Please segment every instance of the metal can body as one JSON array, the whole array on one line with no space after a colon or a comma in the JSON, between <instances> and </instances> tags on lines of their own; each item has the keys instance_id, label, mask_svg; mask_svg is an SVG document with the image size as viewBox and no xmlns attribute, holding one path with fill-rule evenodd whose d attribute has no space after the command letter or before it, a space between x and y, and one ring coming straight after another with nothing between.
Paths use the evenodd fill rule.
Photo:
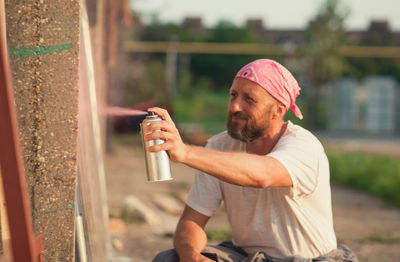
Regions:
<instances>
[{"instance_id":1,"label":"metal can body","mask_svg":"<svg viewBox=\"0 0 400 262\"><path fill-rule=\"evenodd\" d=\"M169 158L166 151L152 152L148 152L147 147L164 143L164 141L160 139L152 140L148 141L144 141L143 136L143 131L142 132L142 140L145 157L147 176L147 180L151 182L171 180L172 179L170 171ZM163 121L159 117L153 114L149 114L146 118L141 124L141 131L143 129L143 125L147 125L152 122Z\"/></svg>"}]
</instances>

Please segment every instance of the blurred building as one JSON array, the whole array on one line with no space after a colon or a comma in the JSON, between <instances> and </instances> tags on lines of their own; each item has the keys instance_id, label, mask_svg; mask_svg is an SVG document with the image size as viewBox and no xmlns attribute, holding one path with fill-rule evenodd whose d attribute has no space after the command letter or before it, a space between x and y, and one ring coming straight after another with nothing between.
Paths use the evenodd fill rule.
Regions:
<instances>
[{"instance_id":1,"label":"blurred building","mask_svg":"<svg viewBox=\"0 0 400 262\"><path fill-rule=\"evenodd\" d=\"M386 134L391 135L400 135L400 93L399 88L394 78L379 76L365 78L362 82L352 78L346 78L337 80L328 84L325 90L327 105L326 113L328 118L327 125L328 129L336 132L353 133L362 133L374 135ZM273 44L294 49L305 41L306 34L305 30L297 29L272 29L264 26L262 19L247 19L246 25L258 38L261 42ZM346 32L347 36L353 44L361 44L384 45L400 46L400 31L393 31L390 26L389 22L385 20L372 20L366 30L351 30ZM197 32L206 33L207 29L203 25L201 19L197 17L190 17L185 19L183 23L185 27Z\"/></svg>"},{"instance_id":2,"label":"blurred building","mask_svg":"<svg viewBox=\"0 0 400 262\"><path fill-rule=\"evenodd\" d=\"M269 43L280 44L282 45L290 43L291 44L297 45L303 42L305 37L304 30L284 29L268 29L263 26L262 19L248 19L246 23L247 28L251 29L257 36L262 42Z\"/></svg>"},{"instance_id":3,"label":"blurred building","mask_svg":"<svg viewBox=\"0 0 400 262\"><path fill-rule=\"evenodd\" d=\"M183 22L183 26L186 28L190 29L191 31L196 33L202 35L207 33L207 29L204 26L200 17L186 17Z\"/></svg>"},{"instance_id":4,"label":"blurred building","mask_svg":"<svg viewBox=\"0 0 400 262\"><path fill-rule=\"evenodd\" d=\"M400 107L397 101L400 94L400 88L393 78L384 76L370 76L363 81L359 81L353 78L348 78L340 79L330 83L326 87L327 93L327 103L328 130L345 133L362 133L372 135L384 135L395 136L400 134Z\"/></svg>"},{"instance_id":5,"label":"blurred building","mask_svg":"<svg viewBox=\"0 0 400 262\"><path fill-rule=\"evenodd\" d=\"M382 44L390 42L394 45L400 45L400 32L396 32L392 30L388 21L384 20L372 20L369 25L368 30L355 30L347 32L349 39L356 44L361 43L369 43L367 42L378 44Z\"/></svg>"},{"instance_id":6,"label":"blurred building","mask_svg":"<svg viewBox=\"0 0 400 262\"><path fill-rule=\"evenodd\" d=\"M366 106L366 132L374 134L394 134L396 127L396 113L395 102L397 90L396 82L390 77L373 76L369 77L365 80L365 84L368 95Z\"/></svg>"},{"instance_id":7,"label":"blurred building","mask_svg":"<svg viewBox=\"0 0 400 262\"><path fill-rule=\"evenodd\" d=\"M363 133L376 135L387 134L400 136L400 88L394 78L379 76L365 78L361 81L355 79L349 78L340 79L328 84L322 91L326 98L327 103L323 110L327 115L327 129L337 132ZM295 49L306 41L306 31L302 29L275 29L265 26L262 19L253 19L246 20L245 27L251 30L260 41L267 44L278 45L289 53ZM346 31L347 36L351 44L356 45L400 46L400 31L393 31L389 22L385 20L372 20L369 25L365 30L352 30ZM199 17L186 17L182 22L181 26L199 35L204 36L210 33L211 29L204 26L202 19ZM180 67L185 69L183 71L188 72L190 63L190 54L185 54L181 62ZM285 63L292 69L304 67L298 61L294 61L291 66L290 57L287 57ZM307 78L302 80L300 76L299 82L307 82ZM303 85L305 91L309 83ZM315 20L308 23L315 23Z\"/></svg>"},{"instance_id":8,"label":"blurred building","mask_svg":"<svg viewBox=\"0 0 400 262\"><path fill-rule=\"evenodd\" d=\"M343 78L345 79L340 79L331 83L326 86L327 96L327 103L328 111L327 109L328 118L327 125L330 130L339 131L349 131L351 132L360 129L361 124L360 115L360 107L361 103L360 92L360 88L358 83L356 79L350 78Z\"/></svg>"},{"instance_id":9,"label":"blurred building","mask_svg":"<svg viewBox=\"0 0 400 262\"><path fill-rule=\"evenodd\" d=\"M400 32L394 31L392 30L388 21L384 20L372 20L366 30L356 30L346 31L347 35L352 42L356 44L363 43L372 42L377 44L381 42L384 43L390 42L394 45L400 45ZM282 44L286 44L289 42L297 45L303 42L305 37L305 30L281 29L279 30L266 28L264 27L261 19L248 19L246 25L247 27L253 30L254 33L259 37L261 41L268 43ZM315 21L310 21L311 24Z\"/></svg>"},{"instance_id":10,"label":"blurred building","mask_svg":"<svg viewBox=\"0 0 400 262\"><path fill-rule=\"evenodd\" d=\"M305 40L305 31L301 29L274 29L265 27L262 19L248 19L246 22L246 27L252 30L261 42L285 45L291 44L294 45L298 45ZM346 32L350 40L356 44L360 43L371 42L378 44L381 41L390 42L394 45L400 45L400 32L392 30L388 21L384 20L372 20L366 30L351 30ZM186 17L183 22L183 26L201 34L206 34L208 30L203 24L201 17ZM309 22L313 24L313 21Z\"/></svg>"}]
</instances>

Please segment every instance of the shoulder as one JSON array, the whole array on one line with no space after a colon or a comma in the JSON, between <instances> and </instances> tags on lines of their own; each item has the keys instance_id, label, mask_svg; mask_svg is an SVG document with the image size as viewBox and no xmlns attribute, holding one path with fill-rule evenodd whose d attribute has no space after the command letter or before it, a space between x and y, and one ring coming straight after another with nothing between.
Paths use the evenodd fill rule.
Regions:
<instances>
[{"instance_id":1,"label":"shoulder","mask_svg":"<svg viewBox=\"0 0 400 262\"><path fill-rule=\"evenodd\" d=\"M323 147L321 143L317 137L308 130L298 125L293 124L289 120L288 124L287 129L284 135L283 135L278 143L278 145L283 146L292 145L305 146L312 150L320 151L324 151Z\"/></svg>"},{"instance_id":2,"label":"shoulder","mask_svg":"<svg viewBox=\"0 0 400 262\"><path fill-rule=\"evenodd\" d=\"M206 147L208 148L225 151L235 151L240 149L241 147L242 142L238 140L232 138L227 132L228 131L224 131L214 136L209 139L208 140Z\"/></svg>"},{"instance_id":3,"label":"shoulder","mask_svg":"<svg viewBox=\"0 0 400 262\"><path fill-rule=\"evenodd\" d=\"M221 132L213 136L208 139L208 142L215 142L223 140L226 140L230 138L230 137L227 132L228 131L225 131Z\"/></svg>"}]
</instances>

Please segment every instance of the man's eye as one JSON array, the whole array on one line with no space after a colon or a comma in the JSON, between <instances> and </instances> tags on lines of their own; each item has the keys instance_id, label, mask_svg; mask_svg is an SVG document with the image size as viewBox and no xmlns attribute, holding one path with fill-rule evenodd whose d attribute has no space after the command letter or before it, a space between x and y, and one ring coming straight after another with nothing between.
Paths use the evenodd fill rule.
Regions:
<instances>
[{"instance_id":1,"label":"man's eye","mask_svg":"<svg viewBox=\"0 0 400 262\"><path fill-rule=\"evenodd\" d=\"M251 102L254 103L256 102L254 99L248 96L247 95L246 100Z\"/></svg>"}]
</instances>

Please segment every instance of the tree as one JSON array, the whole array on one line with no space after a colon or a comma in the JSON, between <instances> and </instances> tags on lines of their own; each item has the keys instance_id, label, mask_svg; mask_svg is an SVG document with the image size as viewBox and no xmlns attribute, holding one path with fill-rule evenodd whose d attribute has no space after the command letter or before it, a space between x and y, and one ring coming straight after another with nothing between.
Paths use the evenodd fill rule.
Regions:
<instances>
[{"instance_id":1,"label":"tree","mask_svg":"<svg viewBox=\"0 0 400 262\"><path fill-rule=\"evenodd\" d=\"M306 95L308 98L307 109L309 116L306 121L309 128L319 128L324 127L323 106L321 103L321 89L324 84L333 79L343 75L349 70L349 66L345 58L339 55L339 47L346 44L346 35L344 29L344 23L350 12L346 7L341 6L341 0L326 0L321 7L313 21L311 21L305 31L306 36L304 45L301 49L304 55L304 73L307 78L308 85L305 90Z\"/></svg>"},{"instance_id":2,"label":"tree","mask_svg":"<svg viewBox=\"0 0 400 262\"><path fill-rule=\"evenodd\" d=\"M242 66L255 59L255 56L243 55L223 55L218 54L206 55L202 54L200 55L192 55L191 62L191 69L195 76L197 75L208 78L212 81L214 89L224 89L230 86L235 75ZM207 42L232 43L254 43L258 41L253 32L248 28L239 27L229 21L222 20L212 29L211 29L209 34L205 40Z\"/></svg>"}]
</instances>

